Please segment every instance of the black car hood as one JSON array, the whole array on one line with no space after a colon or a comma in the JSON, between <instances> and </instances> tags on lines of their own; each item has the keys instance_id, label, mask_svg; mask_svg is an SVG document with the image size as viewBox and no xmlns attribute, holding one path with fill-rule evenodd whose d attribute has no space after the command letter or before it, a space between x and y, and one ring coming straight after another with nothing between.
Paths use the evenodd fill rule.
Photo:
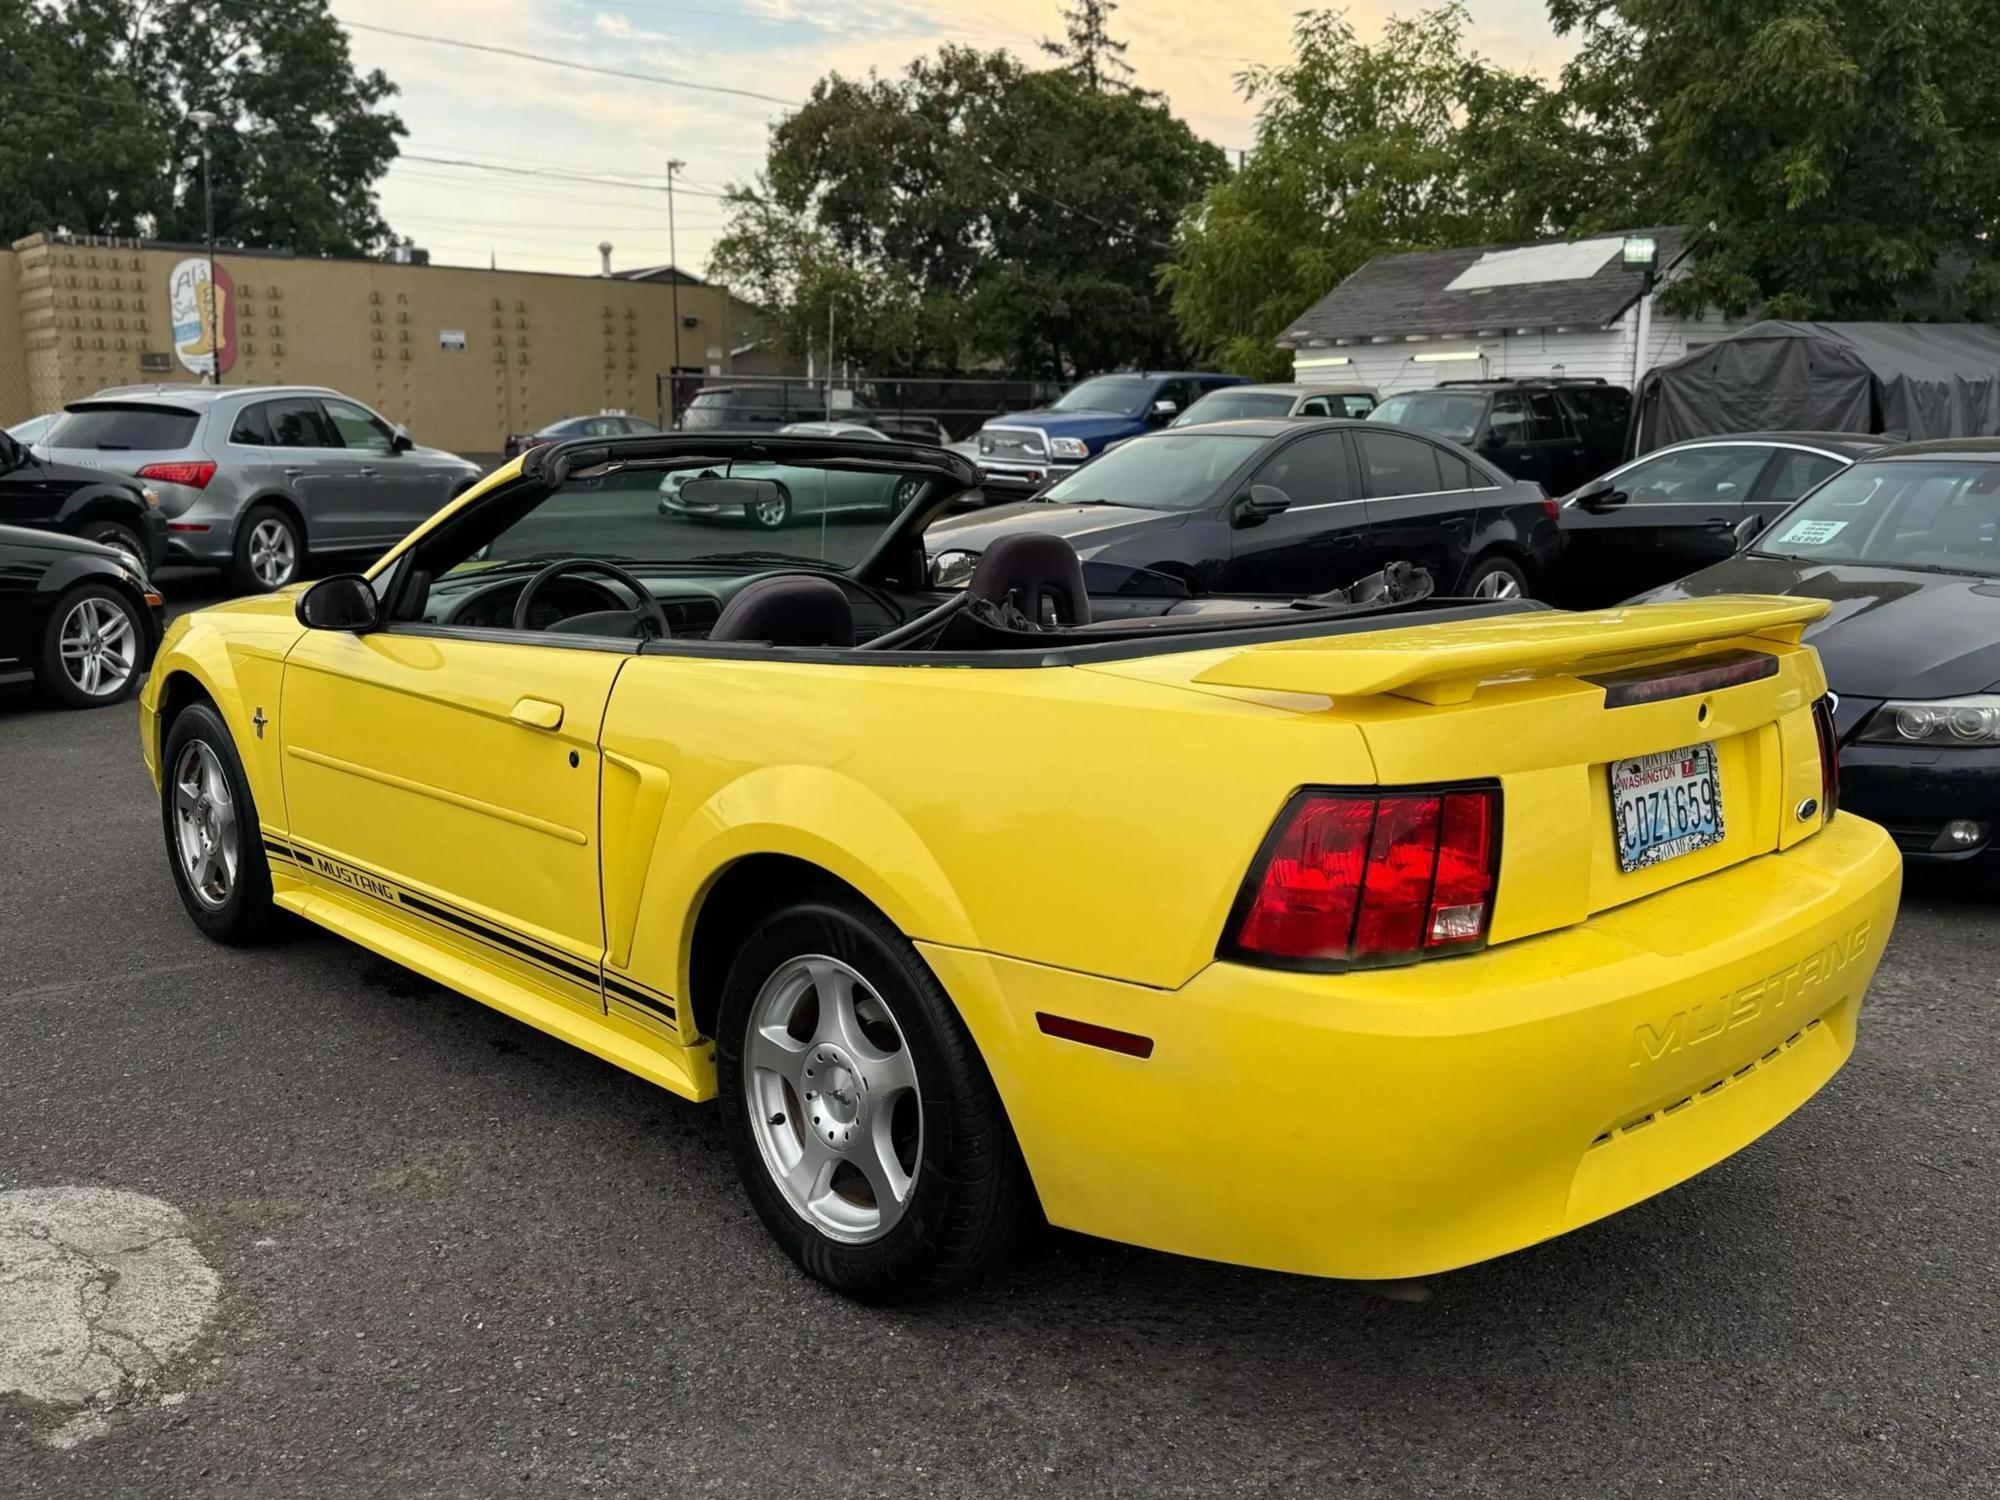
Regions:
<instances>
[{"instance_id":1,"label":"black car hood","mask_svg":"<svg viewBox=\"0 0 2000 1500\"><path fill-rule=\"evenodd\" d=\"M1108 545L1142 534L1171 528L1185 523L1188 514L1106 504L1064 504L1039 501L1025 501L947 517L931 525L923 538L926 551L933 555L957 549L979 554L1000 537L1018 532L1040 532L1068 539L1081 558L1088 559Z\"/></svg>"},{"instance_id":2,"label":"black car hood","mask_svg":"<svg viewBox=\"0 0 2000 1500\"><path fill-rule=\"evenodd\" d=\"M1884 566L1811 562L1744 553L1640 597L1647 602L1730 593L1776 594L1825 599L1833 605L1829 615L1807 628L1806 638L1822 656L1830 687L1839 694L1878 699L1897 697L1927 699L1982 692L2000 682L2000 579L1934 573Z\"/></svg>"},{"instance_id":3,"label":"black car hood","mask_svg":"<svg viewBox=\"0 0 2000 1500\"><path fill-rule=\"evenodd\" d=\"M102 544L59 532L0 525L0 544L12 549L38 551L49 554L82 554L107 557L120 556L117 552Z\"/></svg>"}]
</instances>

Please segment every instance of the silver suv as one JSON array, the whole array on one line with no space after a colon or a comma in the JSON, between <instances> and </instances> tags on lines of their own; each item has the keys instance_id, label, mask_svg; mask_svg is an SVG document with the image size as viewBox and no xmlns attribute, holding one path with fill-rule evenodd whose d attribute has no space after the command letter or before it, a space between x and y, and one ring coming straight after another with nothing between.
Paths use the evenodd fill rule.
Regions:
<instances>
[{"instance_id":1,"label":"silver suv","mask_svg":"<svg viewBox=\"0 0 2000 1500\"><path fill-rule=\"evenodd\" d=\"M363 405L330 389L304 386L146 386L109 389L68 405L38 447L50 460L90 466L132 476L155 489L168 526L168 561L227 568L240 589L269 592L295 580L308 553L380 553L478 479L480 467L449 453L415 446L407 433Z\"/></svg>"}]
</instances>

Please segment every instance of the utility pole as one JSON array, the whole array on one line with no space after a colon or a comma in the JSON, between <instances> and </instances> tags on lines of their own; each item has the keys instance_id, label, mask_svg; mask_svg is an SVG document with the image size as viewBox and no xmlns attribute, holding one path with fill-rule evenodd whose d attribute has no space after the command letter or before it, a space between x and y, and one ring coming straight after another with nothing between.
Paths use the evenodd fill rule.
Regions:
<instances>
[{"instance_id":1,"label":"utility pole","mask_svg":"<svg viewBox=\"0 0 2000 1500\"><path fill-rule=\"evenodd\" d=\"M677 423L678 405L675 384L682 327L678 296L680 273L678 266L674 206L674 180L677 173L684 170L686 163L678 158L667 161L667 195L669 216L671 311L673 326L668 369L666 425L670 430Z\"/></svg>"},{"instance_id":2,"label":"utility pole","mask_svg":"<svg viewBox=\"0 0 2000 1500\"><path fill-rule=\"evenodd\" d=\"M211 350L210 383L219 386L221 375L220 361L222 334L219 323L211 177L210 130L218 121L218 116L208 110L191 112L189 118L200 133L207 269L207 318Z\"/></svg>"}]
</instances>

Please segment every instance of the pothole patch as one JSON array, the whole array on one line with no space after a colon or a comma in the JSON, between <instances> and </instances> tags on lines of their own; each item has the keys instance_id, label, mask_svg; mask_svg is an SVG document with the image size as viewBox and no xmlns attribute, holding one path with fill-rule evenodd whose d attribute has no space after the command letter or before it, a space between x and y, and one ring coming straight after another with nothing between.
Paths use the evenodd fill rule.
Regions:
<instances>
[{"instance_id":1,"label":"pothole patch","mask_svg":"<svg viewBox=\"0 0 2000 1500\"><path fill-rule=\"evenodd\" d=\"M158 1393L163 1369L194 1343L215 1310L220 1279L195 1247L185 1218L175 1206L147 1195L97 1187L44 1187L0 1191L0 1395L17 1393L62 1412L83 1407L42 1439L55 1446L69 1447L105 1431L107 1410L136 1396Z\"/></svg>"}]
</instances>

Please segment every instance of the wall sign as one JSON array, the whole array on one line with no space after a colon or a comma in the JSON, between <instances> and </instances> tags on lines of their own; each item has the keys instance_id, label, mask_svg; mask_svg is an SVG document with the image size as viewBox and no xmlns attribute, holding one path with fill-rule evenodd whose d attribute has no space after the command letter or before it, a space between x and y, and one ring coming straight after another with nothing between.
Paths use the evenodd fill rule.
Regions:
<instances>
[{"instance_id":1,"label":"wall sign","mask_svg":"<svg viewBox=\"0 0 2000 1500\"><path fill-rule=\"evenodd\" d=\"M232 368L236 354L236 316L234 285L228 271L216 264L213 304L209 296L209 262L206 257L190 257L175 264L169 276L169 299L174 352L185 369L200 376L219 375Z\"/></svg>"},{"instance_id":2,"label":"wall sign","mask_svg":"<svg viewBox=\"0 0 2000 1500\"><path fill-rule=\"evenodd\" d=\"M463 352L466 348L466 332L462 329L439 329L439 345L442 350L457 352Z\"/></svg>"}]
</instances>

